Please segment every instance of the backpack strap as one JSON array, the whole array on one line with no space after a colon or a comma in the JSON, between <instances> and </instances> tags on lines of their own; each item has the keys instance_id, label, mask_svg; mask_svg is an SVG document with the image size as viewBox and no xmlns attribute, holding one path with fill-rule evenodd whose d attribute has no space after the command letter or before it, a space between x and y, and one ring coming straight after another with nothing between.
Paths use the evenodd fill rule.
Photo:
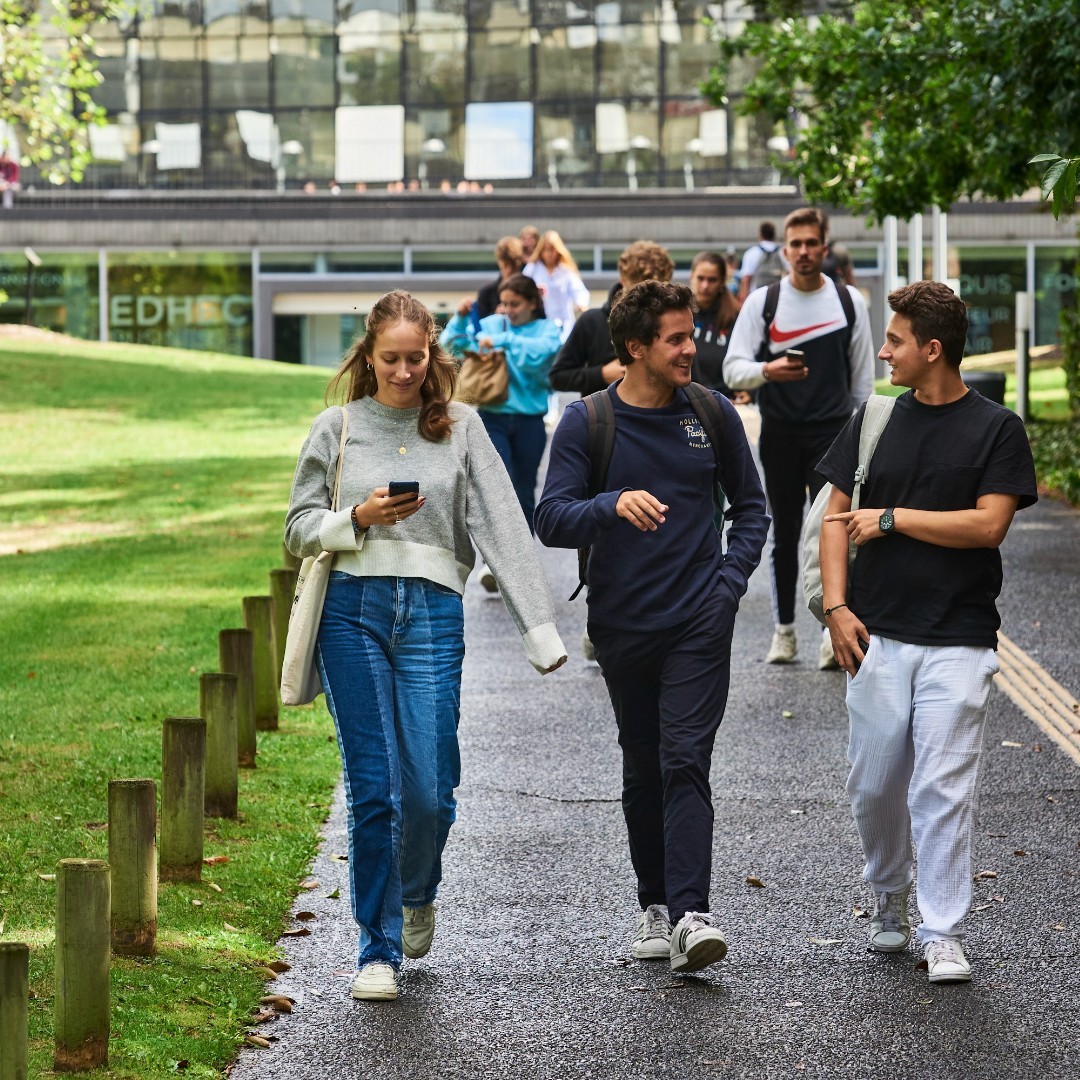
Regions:
<instances>
[{"instance_id":1,"label":"backpack strap","mask_svg":"<svg viewBox=\"0 0 1080 1080\"><path fill-rule=\"evenodd\" d=\"M867 398L860 430L858 463L853 479L852 510L858 510L862 485L865 483L871 462L881 435L891 416L897 398L875 394Z\"/></svg>"},{"instance_id":2,"label":"backpack strap","mask_svg":"<svg viewBox=\"0 0 1080 1080\"><path fill-rule=\"evenodd\" d=\"M833 278L834 283L847 323L847 327L844 340L844 350L846 356L850 353L850 348L856 317L854 305L848 287ZM850 383L850 364L848 370Z\"/></svg>"},{"instance_id":3,"label":"backpack strap","mask_svg":"<svg viewBox=\"0 0 1080 1080\"><path fill-rule=\"evenodd\" d=\"M581 399L585 407L587 416L587 450L590 463L590 470L587 497L592 498L603 490L613 451L615 435L615 415L609 392L605 389L585 396ZM578 548L578 585L569 599L574 600L585 586L590 547Z\"/></svg>"},{"instance_id":4,"label":"backpack strap","mask_svg":"<svg viewBox=\"0 0 1080 1080\"><path fill-rule=\"evenodd\" d=\"M764 326L763 338L758 350L756 359L763 363L772 359L769 349L769 331L776 314L780 295L781 281L775 281L767 286L762 314Z\"/></svg>"},{"instance_id":5,"label":"backpack strap","mask_svg":"<svg viewBox=\"0 0 1080 1080\"><path fill-rule=\"evenodd\" d=\"M725 474L726 460L722 452L721 433L725 422L721 407L711 391L699 383L691 382L684 391L713 448L716 476L716 486L719 490L714 490L714 501L719 509L723 508L725 493L729 487Z\"/></svg>"}]
</instances>

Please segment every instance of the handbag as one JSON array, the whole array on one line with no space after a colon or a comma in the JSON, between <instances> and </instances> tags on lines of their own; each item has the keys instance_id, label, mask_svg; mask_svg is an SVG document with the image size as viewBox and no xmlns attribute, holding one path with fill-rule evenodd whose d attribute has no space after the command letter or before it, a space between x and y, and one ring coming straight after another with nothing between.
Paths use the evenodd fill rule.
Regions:
<instances>
[{"instance_id":1,"label":"handbag","mask_svg":"<svg viewBox=\"0 0 1080 1080\"><path fill-rule=\"evenodd\" d=\"M290 615L283 661L280 688L282 704L291 706L309 704L323 691L314 657L315 649L329 576L333 565L334 553L322 550L318 555L305 557L299 571ZM337 510L342 465L347 435L348 419L346 409L342 407L342 425L331 507L332 512Z\"/></svg>"},{"instance_id":2,"label":"handbag","mask_svg":"<svg viewBox=\"0 0 1080 1080\"><path fill-rule=\"evenodd\" d=\"M503 404L509 397L509 373L505 351L497 349L485 354L465 350L458 374L455 395L457 400L478 407Z\"/></svg>"},{"instance_id":3,"label":"handbag","mask_svg":"<svg viewBox=\"0 0 1080 1080\"><path fill-rule=\"evenodd\" d=\"M810 611L821 624L826 624L820 566L820 532L832 487L827 482L819 492L807 516L802 535L802 572L804 599ZM867 400L860 432L859 459L853 479L851 510L858 510L860 503L861 490L880 437L892 414L895 397L873 394ZM849 542L848 549L849 583L850 570L858 549L854 543Z\"/></svg>"}]
</instances>

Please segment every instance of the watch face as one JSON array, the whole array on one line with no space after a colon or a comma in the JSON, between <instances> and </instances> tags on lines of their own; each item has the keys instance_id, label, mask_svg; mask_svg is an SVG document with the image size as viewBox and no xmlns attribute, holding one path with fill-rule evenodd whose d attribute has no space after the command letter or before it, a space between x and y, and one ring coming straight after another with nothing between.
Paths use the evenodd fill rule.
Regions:
<instances>
[{"instance_id":1,"label":"watch face","mask_svg":"<svg viewBox=\"0 0 1080 1080\"><path fill-rule=\"evenodd\" d=\"M879 517L879 528L884 533L892 532L894 528L894 519L892 513L886 512Z\"/></svg>"}]
</instances>

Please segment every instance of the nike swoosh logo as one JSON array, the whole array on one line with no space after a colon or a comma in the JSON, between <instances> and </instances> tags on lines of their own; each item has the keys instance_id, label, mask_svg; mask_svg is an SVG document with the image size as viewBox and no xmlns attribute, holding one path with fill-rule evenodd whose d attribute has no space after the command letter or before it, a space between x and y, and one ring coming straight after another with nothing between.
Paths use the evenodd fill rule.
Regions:
<instances>
[{"instance_id":1,"label":"nike swoosh logo","mask_svg":"<svg viewBox=\"0 0 1080 1080\"><path fill-rule=\"evenodd\" d=\"M834 320L810 326L792 331L781 331L776 327L775 323L770 326L770 335L771 341L775 344L780 344L794 339L800 336L808 334L816 330L833 325Z\"/></svg>"}]
</instances>

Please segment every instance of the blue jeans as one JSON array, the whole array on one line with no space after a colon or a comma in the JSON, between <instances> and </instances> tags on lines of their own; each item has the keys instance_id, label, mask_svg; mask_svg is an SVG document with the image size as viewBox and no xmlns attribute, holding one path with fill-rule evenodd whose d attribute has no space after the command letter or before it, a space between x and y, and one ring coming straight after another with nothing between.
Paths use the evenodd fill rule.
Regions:
<instances>
[{"instance_id":1,"label":"blue jeans","mask_svg":"<svg viewBox=\"0 0 1080 1080\"><path fill-rule=\"evenodd\" d=\"M464 646L462 600L457 592L421 578L359 577L334 570L330 577L317 642L316 658L328 707L336 726L343 767L349 822L349 860L353 913L360 929L358 967L377 961L401 967L402 906L417 907L433 902L441 877L441 857L455 813L454 790L461 780L457 731Z\"/></svg>"},{"instance_id":2,"label":"blue jeans","mask_svg":"<svg viewBox=\"0 0 1080 1080\"><path fill-rule=\"evenodd\" d=\"M533 523L537 475L546 445L547 437L543 414L500 414L481 410L480 415L489 436L508 472L530 530L534 532Z\"/></svg>"}]
</instances>

